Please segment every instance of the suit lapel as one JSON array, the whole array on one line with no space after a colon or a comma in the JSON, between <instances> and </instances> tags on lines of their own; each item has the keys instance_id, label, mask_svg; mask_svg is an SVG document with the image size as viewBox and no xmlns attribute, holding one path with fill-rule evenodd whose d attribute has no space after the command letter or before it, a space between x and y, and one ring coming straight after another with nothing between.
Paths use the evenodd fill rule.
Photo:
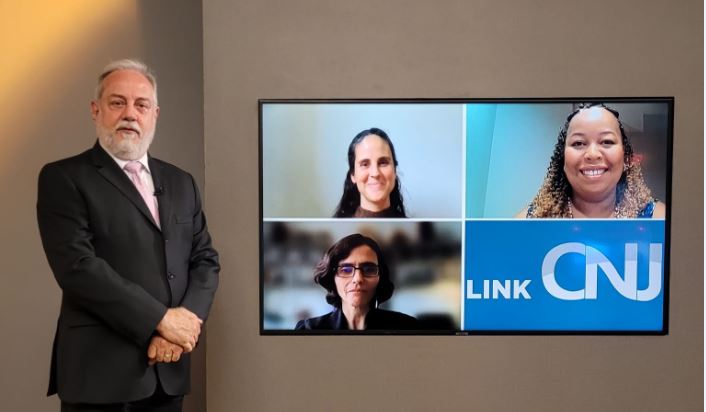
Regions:
<instances>
[{"instance_id":1,"label":"suit lapel","mask_svg":"<svg viewBox=\"0 0 706 412\"><path fill-rule=\"evenodd\" d=\"M106 153L100 145L96 142L91 155L94 166L97 168L98 173L111 183L137 207L140 211L151 223L155 228L159 229L141 195L127 176L119 167L115 161ZM162 209L161 202L159 202L160 218ZM152 161L149 166L152 167Z\"/></svg>"}]
</instances>

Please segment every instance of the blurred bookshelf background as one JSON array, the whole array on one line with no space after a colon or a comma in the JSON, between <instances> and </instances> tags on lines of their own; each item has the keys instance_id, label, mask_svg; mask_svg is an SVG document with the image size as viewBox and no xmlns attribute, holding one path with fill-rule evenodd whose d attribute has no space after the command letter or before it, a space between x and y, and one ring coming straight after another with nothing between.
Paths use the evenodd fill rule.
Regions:
<instances>
[{"instance_id":1,"label":"blurred bookshelf background","mask_svg":"<svg viewBox=\"0 0 706 412\"><path fill-rule=\"evenodd\" d=\"M359 233L375 239L383 250L390 269L391 279L395 286L395 292L389 301L380 304L380 308L409 314L419 319L424 330L460 330L461 295L461 221L420 222L416 221L381 221L329 220L325 221L303 221L299 222L265 221L263 228L263 326L265 330L291 330L299 320L328 313L334 308L325 301L326 290L314 283L313 274L314 268L329 247L348 234Z\"/></svg>"}]
</instances>

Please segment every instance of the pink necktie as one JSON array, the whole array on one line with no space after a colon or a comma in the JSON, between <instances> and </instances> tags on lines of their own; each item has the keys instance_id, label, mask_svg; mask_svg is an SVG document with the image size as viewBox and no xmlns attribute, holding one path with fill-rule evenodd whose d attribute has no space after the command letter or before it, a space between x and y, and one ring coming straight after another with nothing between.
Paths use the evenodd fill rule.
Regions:
<instances>
[{"instance_id":1,"label":"pink necktie","mask_svg":"<svg viewBox=\"0 0 706 412\"><path fill-rule=\"evenodd\" d=\"M153 193L150 193L148 189L142 181L139 174L143 166L139 161L129 161L124 167L133 183L141 195L151 213L151 215L159 227L160 223L157 205L157 200Z\"/></svg>"}]
</instances>

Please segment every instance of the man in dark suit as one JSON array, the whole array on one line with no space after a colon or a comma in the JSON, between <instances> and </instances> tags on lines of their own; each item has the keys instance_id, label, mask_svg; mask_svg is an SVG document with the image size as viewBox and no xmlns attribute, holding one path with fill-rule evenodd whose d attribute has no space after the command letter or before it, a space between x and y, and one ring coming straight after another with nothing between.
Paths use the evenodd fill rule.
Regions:
<instances>
[{"instance_id":1,"label":"man in dark suit","mask_svg":"<svg viewBox=\"0 0 706 412\"><path fill-rule=\"evenodd\" d=\"M62 303L54 342L48 395L58 393L63 411L181 411L183 397L189 390L189 354L197 343L202 324L209 312L218 282L218 254L212 247L197 187L191 175L174 166L149 156L147 152L153 137L159 112L156 80L145 64L132 60L121 60L107 65L100 77L91 109L98 140L92 148L78 155L45 165L39 176L37 212L40 232L46 256L62 292Z\"/></svg>"}]
</instances>

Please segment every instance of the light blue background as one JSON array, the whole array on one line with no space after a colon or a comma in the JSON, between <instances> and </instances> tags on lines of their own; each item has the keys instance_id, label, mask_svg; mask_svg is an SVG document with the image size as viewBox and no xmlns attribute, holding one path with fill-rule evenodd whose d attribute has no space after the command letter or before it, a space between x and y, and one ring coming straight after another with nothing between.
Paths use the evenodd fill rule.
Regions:
<instances>
[{"instance_id":1,"label":"light blue background","mask_svg":"<svg viewBox=\"0 0 706 412\"><path fill-rule=\"evenodd\" d=\"M466 217L508 218L512 217L525 208L537 192L543 180L559 132L572 108L571 104L553 104L534 103L530 104L470 104L466 105L467 115L467 137L466 154L467 158L466 181L467 192Z\"/></svg>"}]
</instances>

